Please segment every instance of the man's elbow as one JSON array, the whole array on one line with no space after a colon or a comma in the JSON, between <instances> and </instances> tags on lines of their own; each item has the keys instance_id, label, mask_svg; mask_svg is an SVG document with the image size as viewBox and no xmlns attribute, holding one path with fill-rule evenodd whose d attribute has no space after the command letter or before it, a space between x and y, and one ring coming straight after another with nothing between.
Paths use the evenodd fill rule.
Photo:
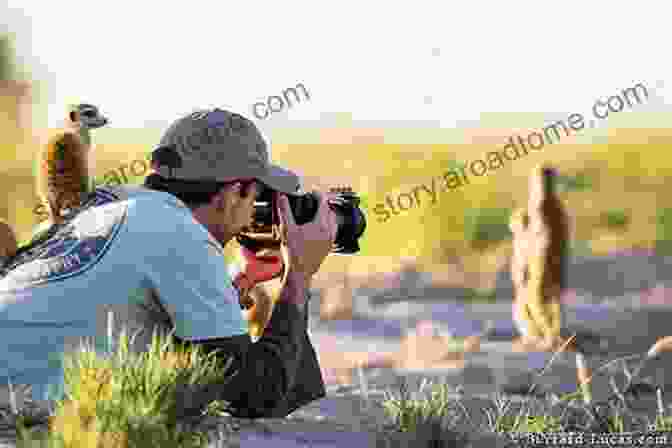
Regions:
<instances>
[{"instance_id":1,"label":"man's elbow","mask_svg":"<svg viewBox=\"0 0 672 448\"><path fill-rule=\"evenodd\" d=\"M236 417L247 418L260 418L269 417L271 412L285 399L288 392L287 381L285 373L281 367L272 365L264 360L253 362L253 366L254 375L250 375L249 372L239 372L246 377L240 377L248 386L239 388L234 386L238 391L244 391L231 400L231 414ZM234 390L232 392L238 392Z\"/></svg>"},{"instance_id":2,"label":"man's elbow","mask_svg":"<svg viewBox=\"0 0 672 448\"><path fill-rule=\"evenodd\" d=\"M246 397L237 403L232 403L229 413L234 417L241 418L255 419L260 418L269 418L273 416L272 411L279 406L285 398L286 394L278 391L276 391L264 396L250 397Z\"/></svg>"}]
</instances>

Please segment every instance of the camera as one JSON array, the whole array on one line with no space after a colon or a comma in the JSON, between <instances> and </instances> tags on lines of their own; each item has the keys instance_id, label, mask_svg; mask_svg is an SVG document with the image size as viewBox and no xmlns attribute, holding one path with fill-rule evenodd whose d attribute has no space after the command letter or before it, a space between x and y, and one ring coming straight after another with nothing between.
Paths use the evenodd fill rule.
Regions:
<instances>
[{"instance_id":1,"label":"camera","mask_svg":"<svg viewBox=\"0 0 672 448\"><path fill-rule=\"evenodd\" d=\"M363 234L366 227L366 217L359 207L360 199L349 187L338 187L329 189L328 206L335 216L337 224L337 233L331 252L335 254L349 255L359 252L360 248L358 240ZM278 230L279 218L276 211L275 192L266 185L260 184L260 188L255 199L252 225L242 231L236 238L240 245L254 252L264 249L280 247L280 236ZM302 225L313 221L317 213L320 203L319 198L313 193L307 193L300 195L287 195L291 212L297 225Z\"/></svg>"}]
</instances>

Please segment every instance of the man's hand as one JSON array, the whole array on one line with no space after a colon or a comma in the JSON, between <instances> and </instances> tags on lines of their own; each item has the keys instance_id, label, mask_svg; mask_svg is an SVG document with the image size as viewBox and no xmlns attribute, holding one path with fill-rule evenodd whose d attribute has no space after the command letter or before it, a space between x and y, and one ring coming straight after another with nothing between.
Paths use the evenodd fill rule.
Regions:
<instances>
[{"instance_id":1,"label":"man's hand","mask_svg":"<svg viewBox=\"0 0 672 448\"><path fill-rule=\"evenodd\" d=\"M309 223L299 226L296 223L291 211L287 195L280 194L277 201L280 224L279 229L282 240L281 251L286 268L283 277L283 283L291 277L297 275L301 282L307 282L318 270L331 249L336 235L337 227L336 218L329 208L326 194L319 194L320 204L315 218Z\"/></svg>"},{"instance_id":2,"label":"man's hand","mask_svg":"<svg viewBox=\"0 0 672 448\"><path fill-rule=\"evenodd\" d=\"M285 301L299 305L305 304L306 292L310 278L316 273L331 249L337 228L335 217L329 209L325 198L321 197L320 205L315 220L299 227L295 222L285 195L278 199L278 214L280 218L279 230L283 240L280 249L264 250L254 253L241 246L240 259L241 272L249 279L247 283L251 283L255 285L282 277L277 285L267 284L268 288L251 288L247 291L255 293L240 298L244 317L248 322L251 335L260 337L270 318L275 302Z\"/></svg>"}]
</instances>

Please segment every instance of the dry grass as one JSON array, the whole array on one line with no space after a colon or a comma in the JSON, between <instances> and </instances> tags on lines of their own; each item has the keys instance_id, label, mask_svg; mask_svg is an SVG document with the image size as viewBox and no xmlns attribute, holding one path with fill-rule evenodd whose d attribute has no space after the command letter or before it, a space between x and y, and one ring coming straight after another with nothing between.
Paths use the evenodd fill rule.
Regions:
<instances>
[{"instance_id":1,"label":"dry grass","mask_svg":"<svg viewBox=\"0 0 672 448\"><path fill-rule=\"evenodd\" d=\"M385 271L398 265L397 259L405 256L416 257L430 269L459 256L469 272L480 274L496 271L507 256L509 242L502 234L487 242L497 230L497 211L509 208L526 195L526 179L531 165L544 161L554 164L572 180L562 195L570 212L574 239L587 242L594 254L631 248L652 248L660 239L672 240L671 205L667 203L672 175L672 157L666 149L672 141L672 133L658 130L655 139L649 138L649 129L616 131L608 144L560 144L546 147L543 152L508 164L457 191L439 193L437 204L431 205L427 197L422 204L381 224L369 208L369 224L360 257L329 257L321 276L334 272L367 273L374 258L376 271ZM408 191L414 186L440 176L457 160L468 162L494 148L482 145L460 145L325 144L321 145L276 145L272 151L275 159L299 170L307 178L307 185L349 184L365 195L369 207L384 201L387 195ZM566 421L549 411L545 414L506 414L506 399L501 399L493 412L491 431L513 431L583 428L606 432L626 429L636 423L628 412L626 391L614 391L615 400L601 408L595 403L585 403L581 396L549 398L547 405L567 408ZM145 421L138 427L165 439L166 446L189 446L170 438L173 429L156 419L163 411L146 412L138 419L128 417L144 408L137 401L132 410L122 408L117 400L64 402L53 422L63 435L71 428L78 428L71 437L71 446L80 446L73 440L76 432L103 442L101 446L132 446L133 430L122 425L107 432L89 422L107 413L112 421ZM15 147L0 144L5 169L0 175L0 187L7 195L0 209L0 217L12 224L21 240L27 239L36 220L31 211L35 203L30 152L35 148L27 145L19 158ZM400 430L423 427L427 432L442 434L446 426L431 423L452 405L439 387L425 400L412 400L407 397L390 398L387 402L390 414ZM138 134L136 139L123 139L110 130L102 133L98 145L97 175L144 155L158 139L159 132ZM102 394L124 394L117 380L123 376L105 373L107 366L98 370L92 381ZM186 372L191 366L184 359L158 356L153 365L157 372ZM464 219L480 210L491 210L492 232L479 228L479 219ZM672 420L665 412L661 396L658 417L652 424L659 429L670 430ZM605 215L623 217L626 222L619 226L605 224ZM82 397L91 395L87 381L81 376ZM476 244L464 235L483 235L487 238L475 237ZM582 423L577 423L576 415L583 415ZM139 378L137 372L127 378Z\"/></svg>"},{"instance_id":2,"label":"dry grass","mask_svg":"<svg viewBox=\"0 0 672 448\"><path fill-rule=\"evenodd\" d=\"M656 217L660 208L667 206L665 199L672 177L672 159L668 159L665 147L672 139L658 136L653 145L645 140L647 129L617 134L629 144L555 144L541 152L507 164L502 168L479 178L471 177L470 184L458 190L438 192L436 204L431 204L428 195L421 196L421 204L381 224L371 208L385 201L386 196L409 191L418 184L431 185L432 178L438 178L457 161L468 162L494 149L483 145L405 145L383 144L302 145L280 144L273 147L273 157L304 174L307 186L350 184L365 196L369 220L361 257L333 257L325 264L325 271L342 271L348 263L357 271L360 258L369 256L394 259L405 256L418 257L427 265L445 263L451 254L473 260L470 265L480 266L479 260L508 238L499 230L497 217L526 196L526 179L531 166L544 160L556 165L564 175L588 182L588 187L575 186L562 195L571 214L574 239L588 241L596 252L633 247L652 247L657 237ZM35 203L31 163L26 159L6 167L0 178L0 185L7 194L4 209L0 208L0 217L8 220L16 229L20 239L25 240L36 221L30 212ZM126 130L102 130L98 139L96 176L100 176L119 165L145 156L161 133L152 131L128 131L128 137L121 136ZM615 212L624 213L628 221L625 226L615 227L604 224L604 216ZM486 213L494 217L473 219ZM131 178L129 182L138 183L140 178Z\"/></svg>"},{"instance_id":3,"label":"dry grass","mask_svg":"<svg viewBox=\"0 0 672 448\"><path fill-rule=\"evenodd\" d=\"M71 448L98 447L105 448L153 446L160 447L201 447L212 441L212 434L196 429L198 422L213 412L212 407L203 410L200 418L187 420L180 418L183 407L179 392L218 381L222 374L223 364L211 355L203 356L197 346L194 351L186 350L155 332L148 352L129 353L129 341L126 332L122 331L114 353L101 353L84 344L79 351L64 358L66 397L56 402L55 410L47 417L48 431L36 432L27 428L23 410L13 409L13 416L18 428L19 439L18 446L34 446L38 443L52 447ZM46 423L38 420L29 423Z\"/></svg>"},{"instance_id":4,"label":"dry grass","mask_svg":"<svg viewBox=\"0 0 672 448\"><path fill-rule=\"evenodd\" d=\"M574 444L585 444L591 434L618 434L629 433L637 437L648 437L648 443L655 443L659 446L672 446L672 417L669 413L669 405L664 405L662 388L650 384L638 382L638 374L644 364L672 347L669 337L658 340L647 353L613 360L601 366L593 372L587 368L582 354L577 353L577 378L579 385L578 391L563 396L547 393L544 400L529 398L518 403L509 396L497 393L492 399L493 406L484 409L488 423L487 427L476 427L463 402L465 398L459 389L451 391L449 385L435 384L428 388L429 382L423 382L419 391L411 393L404 381L396 394L388 392L384 406L390 419L387 428L395 431L379 434L380 446L399 446L399 440L414 440L422 442L414 445L420 447L467 446L467 440L477 440L483 433L495 433L515 441L535 439L540 440L539 435L565 437L584 435L584 441L575 440ZM596 380L605 380L602 375L609 363L622 362L624 374L628 380L622 390L618 388L612 375L608 380L613 390L613 395L603 402L593 402L589 385ZM653 420L631 411L632 403L651 390L656 390L656 416ZM633 373L629 370L624 360L633 358L641 361ZM550 371L554 358L552 358L542 371L536 374L540 377ZM534 382L528 391L529 395L538 384ZM368 390L364 384L360 390ZM418 436L417 431L425 432Z\"/></svg>"},{"instance_id":5,"label":"dry grass","mask_svg":"<svg viewBox=\"0 0 672 448\"><path fill-rule=\"evenodd\" d=\"M487 434L511 439L528 437L532 434L622 433L626 432L653 437L671 443L672 420L660 387L639 381L638 375L645 363L672 349L670 336L659 340L645 353L613 360L593 370L586 367L581 354L577 352L577 392L561 396L546 392L545 399L531 398L516 403L511 396L497 394L492 397L492 406L480 409L487 418L487 426L477 426L463 401L468 397L446 385L424 381L418 391L411 391L404 381L398 391L388 390L383 402L386 418L376 422L377 446L402 446L412 440L417 447L462 446ZM113 354L100 354L85 346L66 360L67 397L57 403L55 411L48 419L50 432L39 432L26 426L35 425L23 410L14 409L12 415L20 434L17 448L26 446L123 448L152 446L171 447L204 447L213 442L212 434L196 429L197 419L185 423L175 418L177 406L174 393L181 384L208 384L221 375L220 365L211 358L175 346L156 334L147 353L129 353L126 333L122 332ZM655 420L632 412L631 407L641 393L653 390L657 393ZM609 381L613 389L613 395L602 403L593 402L590 389L594 381ZM627 382L620 390L612 377L605 379L608 365L621 362ZM359 379L363 405L370 409L369 385L360 368ZM216 401L200 415L224 417ZM536 376L551 374L555 355ZM627 359L640 361L633 370L627 366ZM228 446L221 432L218 446ZM539 383L533 383L527 392L531 394ZM564 346L557 349L556 355L563 350Z\"/></svg>"}]
</instances>

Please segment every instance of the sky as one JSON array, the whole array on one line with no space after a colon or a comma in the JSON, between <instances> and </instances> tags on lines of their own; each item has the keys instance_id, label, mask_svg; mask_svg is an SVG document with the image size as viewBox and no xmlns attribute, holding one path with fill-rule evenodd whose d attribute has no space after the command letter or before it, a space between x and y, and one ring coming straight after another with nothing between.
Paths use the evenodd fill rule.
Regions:
<instances>
[{"instance_id":1,"label":"sky","mask_svg":"<svg viewBox=\"0 0 672 448\"><path fill-rule=\"evenodd\" d=\"M672 110L665 98L672 98L671 35L666 3L659 1L605 1L567 0L562 2L469 0L457 2L416 0L412 2L344 1L204 1L172 2L115 0L110 2L10 0L0 7L3 27L18 34L17 53L31 68L32 75L48 83L49 125L62 119L64 104L74 99L97 104L115 127L163 126L196 108L217 106L231 109L253 118L251 105L303 82L312 98L257 122L262 128L303 121L327 122L342 113L352 114L353 120L427 122L440 127L458 127L480 122L499 126L503 116L517 117L514 113L559 114L588 111L595 99L611 95L640 82L656 90L655 99L641 111Z\"/></svg>"}]
</instances>

